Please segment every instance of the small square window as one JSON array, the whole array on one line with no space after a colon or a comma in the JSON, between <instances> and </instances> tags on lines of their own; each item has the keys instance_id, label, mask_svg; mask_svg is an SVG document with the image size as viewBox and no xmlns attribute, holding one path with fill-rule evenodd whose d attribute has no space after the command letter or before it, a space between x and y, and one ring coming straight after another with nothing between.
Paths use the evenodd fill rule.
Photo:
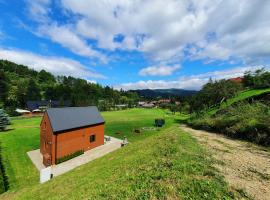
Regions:
<instances>
[{"instance_id":1,"label":"small square window","mask_svg":"<svg viewBox=\"0 0 270 200\"><path fill-rule=\"evenodd\" d=\"M95 142L95 135L91 135L89 139L90 141L90 143Z\"/></svg>"}]
</instances>

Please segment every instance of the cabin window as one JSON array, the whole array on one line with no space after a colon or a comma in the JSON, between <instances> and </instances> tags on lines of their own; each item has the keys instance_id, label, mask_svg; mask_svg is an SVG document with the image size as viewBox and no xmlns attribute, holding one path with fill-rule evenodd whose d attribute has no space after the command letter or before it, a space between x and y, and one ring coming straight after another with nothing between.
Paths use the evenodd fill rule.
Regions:
<instances>
[{"instance_id":1,"label":"cabin window","mask_svg":"<svg viewBox=\"0 0 270 200\"><path fill-rule=\"evenodd\" d=\"M90 143L95 142L96 137L94 136L96 135L90 135L89 139Z\"/></svg>"}]
</instances>

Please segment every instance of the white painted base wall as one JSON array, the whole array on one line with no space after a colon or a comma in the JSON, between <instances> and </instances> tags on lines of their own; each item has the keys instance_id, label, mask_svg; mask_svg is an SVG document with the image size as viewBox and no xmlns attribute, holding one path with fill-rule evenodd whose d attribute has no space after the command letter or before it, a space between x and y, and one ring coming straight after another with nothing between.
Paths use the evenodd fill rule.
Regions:
<instances>
[{"instance_id":1,"label":"white painted base wall","mask_svg":"<svg viewBox=\"0 0 270 200\"><path fill-rule=\"evenodd\" d=\"M51 167L46 167L48 168L41 169L40 172L40 183L43 183L49 181L51 179L52 169Z\"/></svg>"}]
</instances>

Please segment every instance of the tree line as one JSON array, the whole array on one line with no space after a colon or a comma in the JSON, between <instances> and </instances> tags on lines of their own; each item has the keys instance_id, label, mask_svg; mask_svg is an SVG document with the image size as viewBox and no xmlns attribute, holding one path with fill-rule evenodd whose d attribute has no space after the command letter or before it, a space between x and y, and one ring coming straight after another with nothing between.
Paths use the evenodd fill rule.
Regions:
<instances>
[{"instance_id":1,"label":"tree line","mask_svg":"<svg viewBox=\"0 0 270 200\"><path fill-rule=\"evenodd\" d=\"M126 104L130 107L134 106L137 102L139 98L136 92L122 91L124 90L119 91L107 86L103 86L99 84L91 83L83 79L77 78L70 76L55 76L44 70L39 71L39 72L22 65L17 64L6 60L0 60L0 107L4 107L9 114L14 115L14 110L17 108L25 108L26 102L31 100L35 101L40 100L56 100L63 101L70 100L73 106L82 106L97 105L102 110L109 110L117 104Z\"/></svg>"},{"instance_id":2,"label":"tree line","mask_svg":"<svg viewBox=\"0 0 270 200\"><path fill-rule=\"evenodd\" d=\"M200 91L192 97L189 102L190 106L190 113L195 112L202 112L212 107L216 107L220 106L222 102L226 102L230 98L234 97L238 93L243 90L250 89L261 89L270 87L270 72L262 68L254 71L249 71L245 72L240 83L229 79L230 80L221 79L223 80L213 81L211 78L208 83L204 85Z\"/></svg>"},{"instance_id":3,"label":"tree line","mask_svg":"<svg viewBox=\"0 0 270 200\"><path fill-rule=\"evenodd\" d=\"M270 88L270 73L262 69L254 71L249 71L245 73L241 83L230 80L224 80L214 81L210 80L207 84L203 86L202 90L193 97L190 102L190 106L192 114L188 122L189 125L195 128L203 129L218 132L234 138L238 138L250 141L265 146L270 146L270 93L261 95L258 95L254 98L238 101L229 106L217 109L221 104L221 103L234 96L242 90L257 89L263 89ZM218 111L214 114L211 114L210 110L213 106Z\"/></svg>"}]
</instances>

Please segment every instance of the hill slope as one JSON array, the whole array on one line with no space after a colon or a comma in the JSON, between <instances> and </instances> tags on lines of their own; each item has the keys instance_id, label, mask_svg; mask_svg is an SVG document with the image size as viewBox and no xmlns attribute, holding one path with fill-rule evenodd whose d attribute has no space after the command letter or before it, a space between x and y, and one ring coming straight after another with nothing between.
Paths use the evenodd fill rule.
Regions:
<instances>
[{"instance_id":1,"label":"hill slope","mask_svg":"<svg viewBox=\"0 0 270 200\"><path fill-rule=\"evenodd\" d=\"M218 110L223 109L237 102L254 97L267 93L270 93L270 88L266 88L268 89L253 89L244 91L240 93L236 96L230 99L229 98L227 102L223 102L219 108L216 107L211 109L208 113L211 115L215 114Z\"/></svg>"},{"instance_id":2,"label":"hill slope","mask_svg":"<svg viewBox=\"0 0 270 200\"><path fill-rule=\"evenodd\" d=\"M206 198L211 199L232 198L232 194L228 190L226 185L220 177L215 172L211 164L211 160L206 156L202 156L203 149L197 144L195 140L175 126L174 126L154 136L150 137L144 140L128 146L104 157L82 166L47 183L42 185L37 185L18 192L14 197L14 193L10 194L16 199L85 199L89 198L96 199L170 199L176 198L187 199L199 199ZM9 192L2 197L9 199Z\"/></svg>"},{"instance_id":3,"label":"hill slope","mask_svg":"<svg viewBox=\"0 0 270 200\"><path fill-rule=\"evenodd\" d=\"M233 194L229 190L227 185L219 175L213 166L214 160L197 143L190 135L180 130L177 125L173 125L174 116L159 109L131 109L131 110L112 112L104 112L103 115L106 120L106 133L119 137L126 135L130 138L130 144L126 147L84 165L56 178L44 184L38 184L38 174L30 160L26 154L27 151L37 148L39 144L38 135L38 128L39 118L31 119L17 120L13 125L14 130L1 134L0 139L5 145L2 153L11 185L11 189L0 196L1 199L113 199L200 199L204 198L213 199L219 199L223 198L231 199ZM166 117L166 127L156 131L146 131L139 134L134 134L131 130L135 127L147 127L152 126L154 117ZM117 130L122 135L114 134Z\"/></svg>"}]
</instances>

